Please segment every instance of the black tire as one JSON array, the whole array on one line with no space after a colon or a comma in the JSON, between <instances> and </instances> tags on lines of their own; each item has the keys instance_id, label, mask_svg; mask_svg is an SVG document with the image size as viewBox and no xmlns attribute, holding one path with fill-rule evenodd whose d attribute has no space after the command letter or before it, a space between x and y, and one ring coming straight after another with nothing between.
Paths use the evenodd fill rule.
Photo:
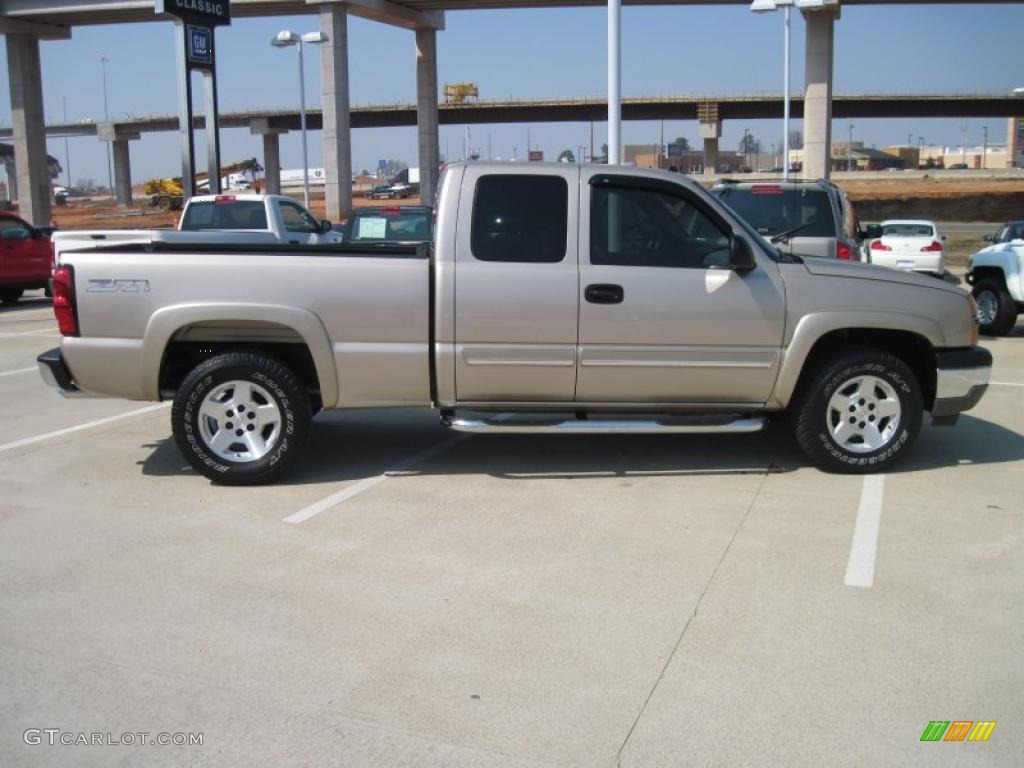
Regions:
<instances>
[{"instance_id":1,"label":"black tire","mask_svg":"<svg viewBox=\"0 0 1024 768\"><path fill-rule=\"evenodd\" d=\"M251 485L271 482L285 475L298 459L309 433L311 420L310 400L304 386L290 369L271 357L256 352L232 352L210 358L191 371L177 391L173 404L171 417L174 437L183 456L199 473L216 482L229 485ZM214 443L223 430L229 440L242 424L257 431L254 437L264 443L267 450L264 455L253 456L243 449L249 440L241 428L237 431L241 439L224 446L219 453ZM231 386L245 381L252 387L251 395L239 398L248 400L248 407L235 405L235 392ZM261 423L263 417L254 415L265 405L277 407L276 428ZM227 415L222 424L201 411L208 405L225 407ZM215 401L215 396L230 391L230 400ZM242 421L242 411L254 422ZM236 419L240 423L228 422L228 418ZM223 453L228 453L236 458L226 458ZM214 426L213 439L209 437Z\"/></svg>"},{"instance_id":2,"label":"black tire","mask_svg":"<svg viewBox=\"0 0 1024 768\"><path fill-rule=\"evenodd\" d=\"M0 288L0 300L4 303L15 303L21 298L24 292L24 288L9 287L5 288Z\"/></svg>"},{"instance_id":3,"label":"black tire","mask_svg":"<svg viewBox=\"0 0 1024 768\"><path fill-rule=\"evenodd\" d=\"M906 454L920 431L923 412L923 399L918 381L908 366L892 354L869 348L856 348L829 358L802 388L794 407L793 420L796 439L802 449L820 469L830 472L858 474L885 471ZM840 420L833 401L851 397L851 388L858 379L868 384L875 394L848 400L850 410L844 408ZM836 438L841 425L849 417L859 419L848 428L855 433L844 441ZM870 431L869 418L881 443L870 450L865 425ZM898 410L894 422L892 416L873 418L871 414L892 408L898 399ZM871 381L863 377L874 377L878 386L870 386ZM879 392L888 396L876 397Z\"/></svg>"},{"instance_id":4,"label":"black tire","mask_svg":"<svg viewBox=\"0 0 1024 768\"><path fill-rule=\"evenodd\" d=\"M978 306L978 310L981 333L992 336L1003 336L1009 334L1015 326L1017 317L1017 308L1012 298L1000 282L992 279L981 280L973 289L972 293Z\"/></svg>"}]
</instances>

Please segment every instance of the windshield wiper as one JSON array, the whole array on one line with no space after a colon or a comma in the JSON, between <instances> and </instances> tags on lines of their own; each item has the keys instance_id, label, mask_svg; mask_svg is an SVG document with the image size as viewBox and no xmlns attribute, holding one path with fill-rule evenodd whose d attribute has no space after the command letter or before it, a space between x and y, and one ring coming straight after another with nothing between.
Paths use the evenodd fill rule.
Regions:
<instances>
[{"instance_id":1,"label":"windshield wiper","mask_svg":"<svg viewBox=\"0 0 1024 768\"><path fill-rule=\"evenodd\" d=\"M803 230L816 223L816 219L813 219L802 224L772 236L770 242L774 244L788 241L791 236Z\"/></svg>"}]
</instances>

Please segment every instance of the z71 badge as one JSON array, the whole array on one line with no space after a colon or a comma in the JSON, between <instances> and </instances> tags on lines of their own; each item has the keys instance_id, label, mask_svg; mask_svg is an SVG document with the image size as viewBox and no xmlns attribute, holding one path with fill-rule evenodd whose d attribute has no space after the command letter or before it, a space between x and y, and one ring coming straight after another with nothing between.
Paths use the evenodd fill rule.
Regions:
<instances>
[{"instance_id":1,"label":"z71 badge","mask_svg":"<svg viewBox=\"0 0 1024 768\"><path fill-rule=\"evenodd\" d=\"M107 293L118 292L129 293L150 292L149 281L145 279L90 279L88 282L87 292L100 292Z\"/></svg>"}]
</instances>

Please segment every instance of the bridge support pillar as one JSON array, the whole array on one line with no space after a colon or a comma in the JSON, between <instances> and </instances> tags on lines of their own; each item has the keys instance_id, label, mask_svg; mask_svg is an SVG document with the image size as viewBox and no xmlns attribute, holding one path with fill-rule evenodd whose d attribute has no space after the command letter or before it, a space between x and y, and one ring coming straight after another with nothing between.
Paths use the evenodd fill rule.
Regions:
<instances>
[{"instance_id":1,"label":"bridge support pillar","mask_svg":"<svg viewBox=\"0 0 1024 768\"><path fill-rule=\"evenodd\" d=\"M51 179L48 165L38 36L23 34L6 34L6 41L15 171L16 175L10 178L10 196L13 200L17 195L21 216L35 226L49 226L51 214Z\"/></svg>"},{"instance_id":2,"label":"bridge support pillar","mask_svg":"<svg viewBox=\"0 0 1024 768\"><path fill-rule=\"evenodd\" d=\"M276 195L281 194L281 172L279 138L281 134L286 133L288 129L272 125L268 118L258 118L250 121L250 134L255 135L262 135L263 148L264 186L263 193Z\"/></svg>"},{"instance_id":3,"label":"bridge support pillar","mask_svg":"<svg viewBox=\"0 0 1024 768\"><path fill-rule=\"evenodd\" d=\"M831 135L833 80L833 43L835 14L830 10L804 11L807 29L805 71L803 166L802 177L811 179L829 178L831 170Z\"/></svg>"},{"instance_id":4,"label":"bridge support pillar","mask_svg":"<svg viewBox=\"0 0 1024 768\"><path fill-rule=\"evenodd\" d=\"M117 125L113 123L101 123L97 125L98 140L112 143L114 186L114 193L116 201L119 205L130 207L133 203L130 163L129 141L139 140L140 134L136 132L119 130Z\"/></svg>"},{"instance_id":5,"label":"bridge support pillar","mask_svg":"<svg viewBox=\"0 0 1024 768\"><path fill-rule=\"evenodd\" d=\"M721 136L722 125L720 120L708 121L701 120L700 125L700 134L703 140L703 174L708 177L717 173L719 150L719 140Z\"/></svg>"},{"instance_id":6,"label":"bridge support pillar","mask_svg":"<svg viewBox=\"0 0 1024 768\"><path fill-rule=\"evenodd\" d=\"M344 3L329 3L320 6L319 14L321 31L330 39L321 46L321 78L322 86L326 216L333 221L339 221L348 217L352 207L352 167L347 30L347 11Z\"/></svg>"},{"instance_id":7,"label":"bridge support pillar","mask_svg":"<svg viewBox=\"0 0 1024 768\"><path fill-rule=\"evenodd\" d=\"M434 205L439 179L439 129L438 88L436 46L436 30L417 28L416 33L417 128L418 134L421 203L425 205Z\"/></svg>"}]
</instances>

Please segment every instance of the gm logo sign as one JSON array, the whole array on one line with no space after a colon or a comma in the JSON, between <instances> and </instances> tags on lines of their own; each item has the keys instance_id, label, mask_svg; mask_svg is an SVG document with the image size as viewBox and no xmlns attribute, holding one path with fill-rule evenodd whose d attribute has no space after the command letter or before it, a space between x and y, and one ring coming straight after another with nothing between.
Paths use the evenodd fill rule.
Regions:
<instances>
[{"instance_id":1,"label":"gm logo sign","mask_svg":"<svg viewBox=\"0 0 1024 768\"><path fill-rule=\"evenodd\" d=\"M919 740L932 742L937 741L957 742L968 741L988 741L998 721L930 721Z\"/></svg>"},{"instance_id":2,"label":"gm logo sign","mask_svg":"<svg viewBox=\"0 0 1024 768\"><path fill-rule=\"evenodd\" d=\"M212 65L213 48L212 43L212 30L208 27L201 26L187 25L188 58L190 62L203 65Z\"/></svg>"}]
</instances>

